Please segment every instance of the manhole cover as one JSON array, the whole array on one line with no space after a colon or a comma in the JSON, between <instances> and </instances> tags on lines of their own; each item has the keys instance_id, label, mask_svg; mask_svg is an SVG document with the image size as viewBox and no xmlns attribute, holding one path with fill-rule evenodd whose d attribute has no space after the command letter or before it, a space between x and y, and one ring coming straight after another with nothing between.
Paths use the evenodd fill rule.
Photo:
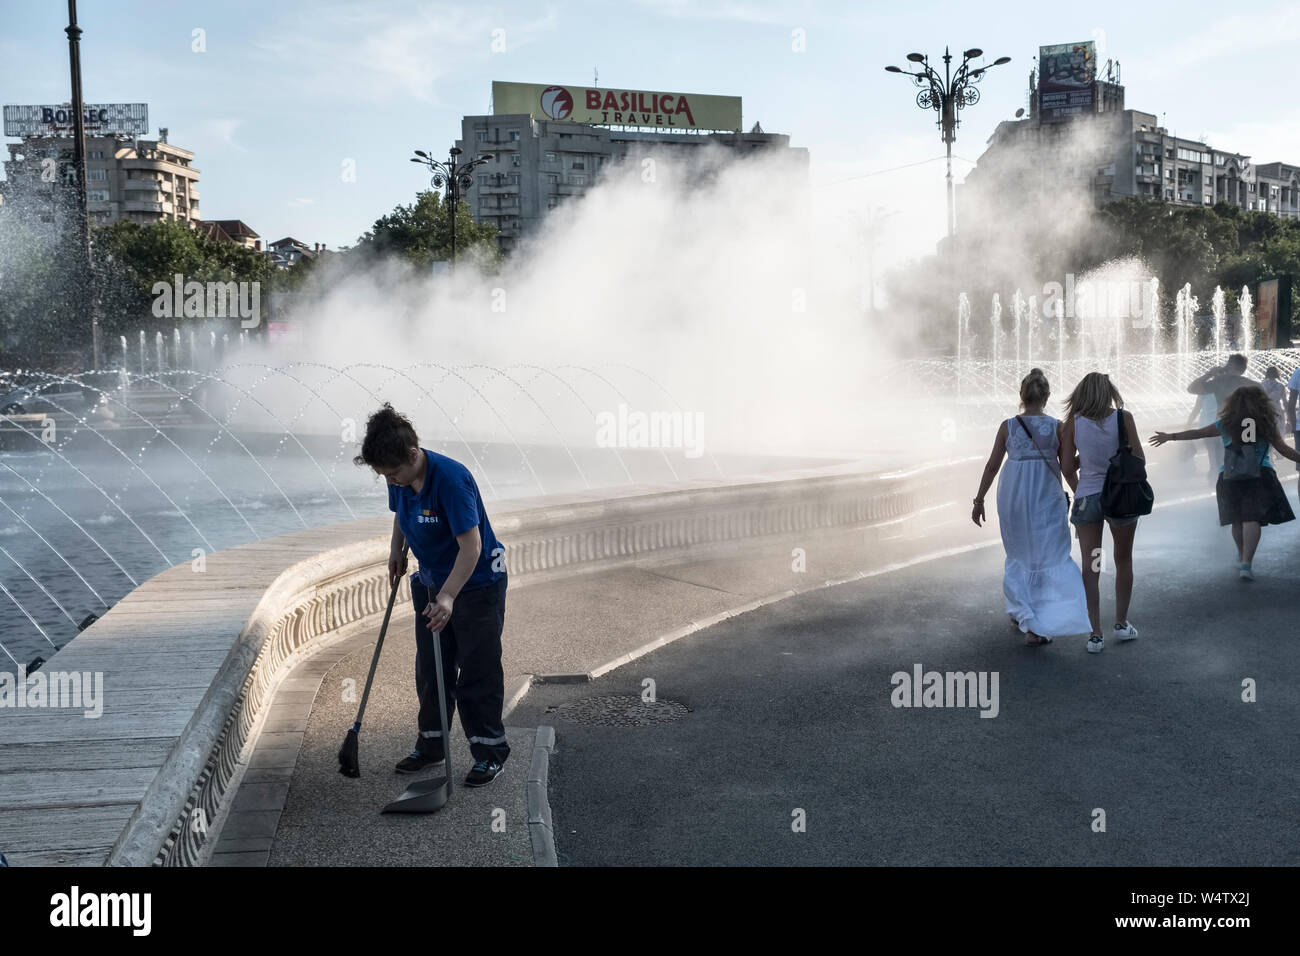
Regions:
<instances>
[{"instance_id":1,"label":"manhole cover","mask_svg":"<svg viewBox=\"0 0 1300 956\"><path fill-rule=\"evenodd\" d=\"M680 702L664 699L647 702L636 696L600 696L566 702L547 710L567 721L583 724L613 726L649 726L671 722L686 716L691 710Z\"/></svg>"}]
</instances>

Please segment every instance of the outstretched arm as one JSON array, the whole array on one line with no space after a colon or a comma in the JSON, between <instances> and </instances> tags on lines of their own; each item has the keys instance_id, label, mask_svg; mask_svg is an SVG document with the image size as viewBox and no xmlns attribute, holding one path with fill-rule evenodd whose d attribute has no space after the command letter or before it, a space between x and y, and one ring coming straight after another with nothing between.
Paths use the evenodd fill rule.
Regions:
<instances>
[{"instance_id":1,"label":"outstretched arm","mask_svg":"<svg viewBox=\"0 0 1300 956\"><path fill-rule=\"evenodd\" d=\"M1277 435L1271 443L1272 447L1282 456L1300 464L1300 453L1290 448L1283 439L1281 435Z\"/></svg>"},{"instance_id":2,"label":"outstretched arm","mask_svg":"<svg viewBox=\"0 0 1300 956\"><path fill-rule=\"evenodd\" d=\"M1174 433L1157 432L1148 439L1149 443L1154 446L1158 446L1170 441L1192 440L1199 438L1209 438L1218 435L1217 425L1211 424L1198 429L1187 430Z\"/></svg>"},{"instance_id":3,"label":"outstretched arm","mask_svg":"<svg viewBox=\"0 0 1300 956\"><path fill-rule=\"evenodd\" d=\"M983 472L977 494L973 502L972 519L978 527L985 518L984 498L999 470L1006 452L1007 432L1007 426L1005 420L999 427L990 455Z\"/></svg>"}]
</instances>

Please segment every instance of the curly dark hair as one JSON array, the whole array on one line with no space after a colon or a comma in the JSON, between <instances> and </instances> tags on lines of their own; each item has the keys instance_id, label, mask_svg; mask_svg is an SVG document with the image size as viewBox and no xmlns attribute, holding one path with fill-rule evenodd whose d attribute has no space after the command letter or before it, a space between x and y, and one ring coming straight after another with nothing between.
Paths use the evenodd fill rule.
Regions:
<instances>
[{"instance_id":1,"label":"curly dark hair","mask_svg":"<svg viewBox=\"0 0 1300 956\"><path fill-rule=\"evenodd\" d=\"M1279 437L1274 410L1275 406L1260 385L1248 385L1237 388L1226 398L1219 422L1228 436L1240 436L1244 433L1243 421L1253 419L1256 441L1270 445Z\"/></svg>"},{"instance_id":2,"label":"curly dark hair","mask_svg":"<svg viewBox=\"0 0 1300 956\"><path fill-rule=\"evenodd\" d=\"M410 461L410 449L419 446L418 436L409 419L395 410L390 403L385 403L381 408L369 417L360 455L353 457L354 464L375 467L396 468Z\"/></svg>"}]
</instances>

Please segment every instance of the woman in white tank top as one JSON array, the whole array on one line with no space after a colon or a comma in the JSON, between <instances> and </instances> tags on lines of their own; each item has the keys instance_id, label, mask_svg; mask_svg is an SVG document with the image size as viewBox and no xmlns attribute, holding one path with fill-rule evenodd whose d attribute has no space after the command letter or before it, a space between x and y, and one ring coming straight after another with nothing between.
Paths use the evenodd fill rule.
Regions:
<instances>
[{"instance_id":1,"label":"woman in white tank top","mask_svg":"<svg viewBox=\"0 0 1300 956\"><path fill-rule=\"evenodd\" d=\"M1123 398L1105 373L1094 372L1086 374L1069 396L1061 436L1061 458L1064 477L1076 494L1070 520L1075 525L1080 545L1082 573L1092 631L1086 650L1094 654L1104 649L1099 610L1099 574L1106 558L1102 546L1104 521L1110 525L1113 547L1112 559L1115 570L1115 622L1112 636L1123 642L1138 637L1137 629L1127 620L1133 585L1132 549L1138 518L1102 518L1101 492L1110 458L1119 449L1119 429L1123 427L1134 455L1145 458L1132 415L1123 409Z\"/></svg>"}]
</instances>

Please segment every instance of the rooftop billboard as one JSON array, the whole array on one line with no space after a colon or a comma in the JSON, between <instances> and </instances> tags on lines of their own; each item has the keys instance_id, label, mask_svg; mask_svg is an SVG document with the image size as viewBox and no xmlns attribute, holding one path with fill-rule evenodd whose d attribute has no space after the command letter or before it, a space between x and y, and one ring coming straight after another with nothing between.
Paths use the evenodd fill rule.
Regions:
<instances>
[{"instance_id":1,"label":"rooftop billboard","mask_svg":"<svg viewBox=\"0 0 1300 956\"><path fill-rule=\"evenodd\" d=\"M1095 110L1096 55L1093 40L1079 43L1040 46L1038 69L1039 122L1053 122L1062 120L1074 115Z\"/></svg>"},{"instance_id":2,"label":"rooftop billboard","mask_svg":"<svg viewBox=\"0 0 1300 956\"><path fill-rule=\"evenodd\" d=\"M661 129L735 131L742 128L741 97L589 87L512 83L495 81L492 85L494 114L529 114L538 119L610 126L648 127Z\"/></svg>"},{"instance_id":3,"label":"rooftop billboard","mask_svg":"<svg viewBox=\"0 0 1300 956\"><path fill-rule=\"evenodd\" d=\"M73 135L75 114L70 104L60 105L4 105L3 110L4 135L13 137ZM138 137L147 135L149 129L147 104L142 103L122 104L88 104L84 106L85 128L87 135L118 135Z\"/></svg>"}]
</instances>

